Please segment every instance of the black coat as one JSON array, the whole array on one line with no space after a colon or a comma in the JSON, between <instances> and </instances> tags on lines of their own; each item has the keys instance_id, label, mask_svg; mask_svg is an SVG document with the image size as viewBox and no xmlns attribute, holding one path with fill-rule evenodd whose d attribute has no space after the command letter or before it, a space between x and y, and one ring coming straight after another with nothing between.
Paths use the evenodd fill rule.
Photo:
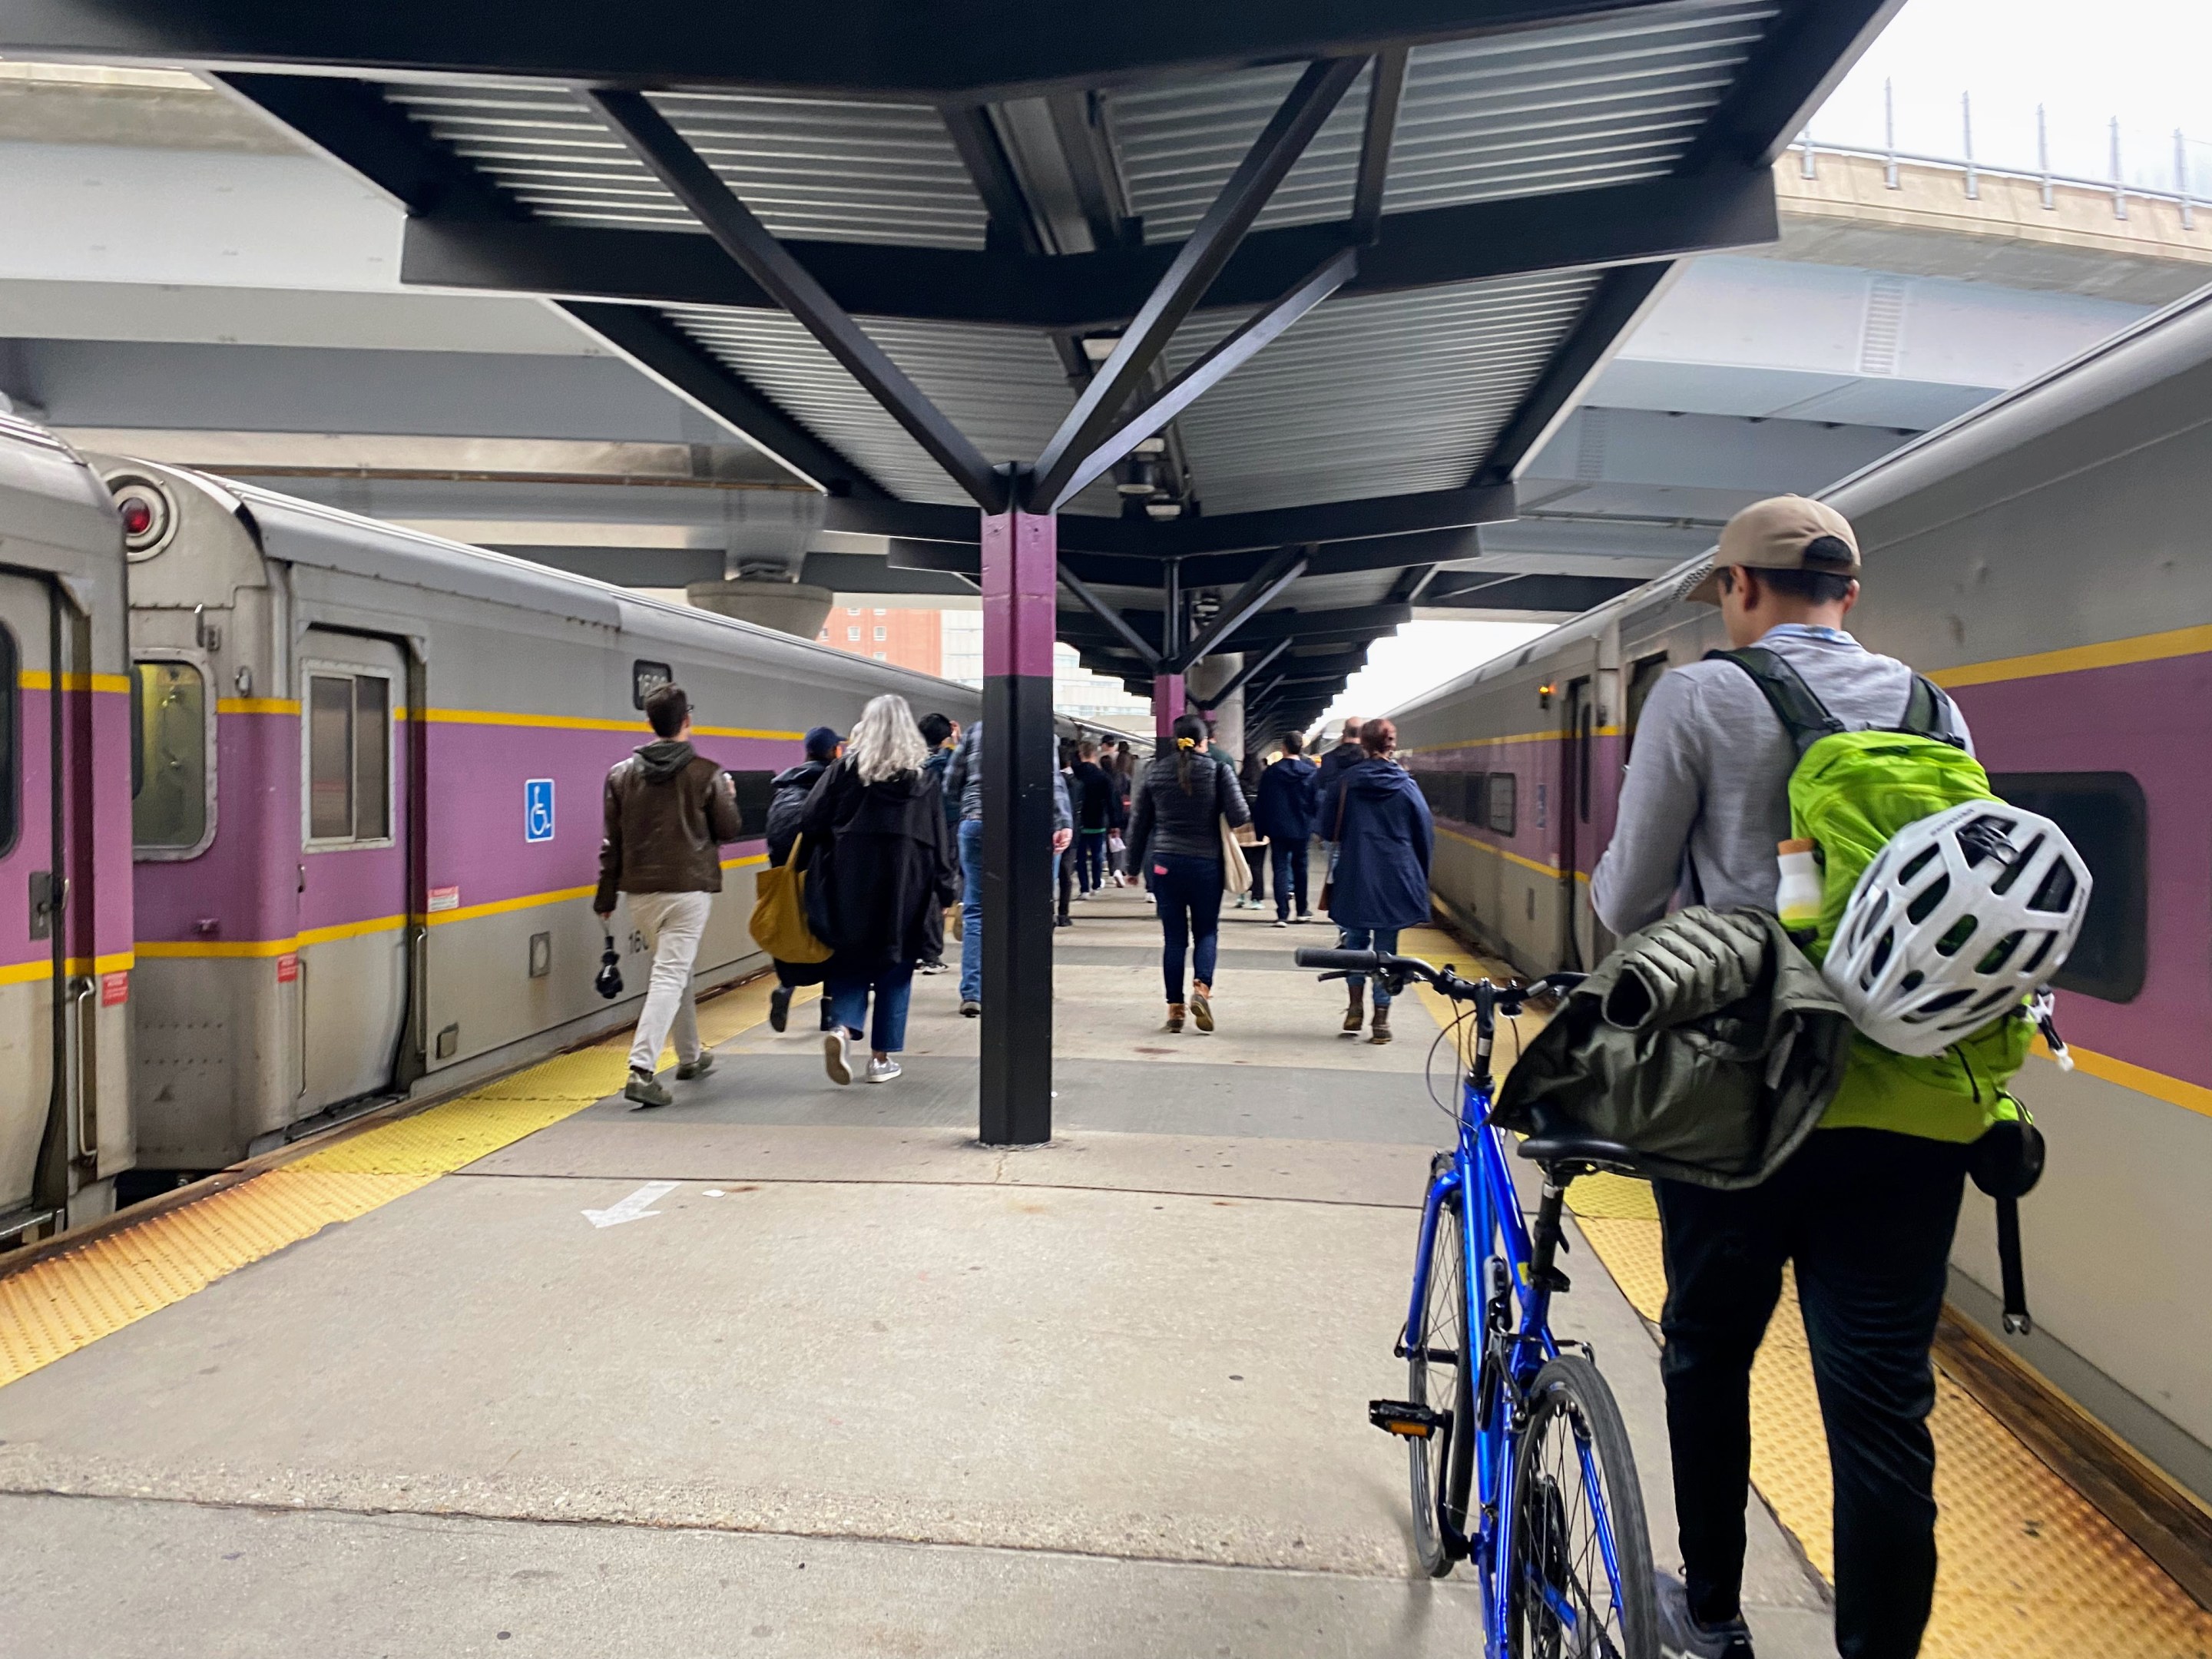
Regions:
<instances>
[{"instance_id":1,"label":"black coat","mask_svg":"<svg viewBox=\"0 0 2212 1659\"><path fill-rule=\"evenodd\" d=\"M828 769L809 798L798 827L807 841L806 908L811 928L834 952L830 970L863 972L934 959L942 952L945 909L956 897L941 793L936 779L926 772L864 785L849 757Z\"/></svg>"},{"instance_id":2,"label":"black coat","mask_svg":"<svg viewBox=\"0 0 2212 1659\"><path fill-rule=\"evenodd\" d=\"M810 759L777 775L771 781L771 796L765 824L766 850L770 867L780 867L788 860L807 799L831 763Z\"/></svg>"},{"instance_id":3,"label":"black coat","mask_svg":"<svg viewBox=\"0 0 2212 1659\"><path fill-rule=\"evenodd\" d=\"M1336 785L1346 768L1361 763L1366 757L1366 750L1358 743L1340 743L1320 760L1315 786L1317 812L1316 831L1324 841L1335 841L1338 809Z\"/></svg>"}]
</instances>

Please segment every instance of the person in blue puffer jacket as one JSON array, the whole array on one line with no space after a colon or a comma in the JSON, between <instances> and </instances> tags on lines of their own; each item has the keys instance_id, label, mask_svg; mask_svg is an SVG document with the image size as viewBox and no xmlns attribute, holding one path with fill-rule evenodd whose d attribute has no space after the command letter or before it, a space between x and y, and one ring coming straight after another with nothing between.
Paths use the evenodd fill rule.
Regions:
<instances>
[{"instance_id":1,"label":"person in blue puffer jacket","mask_svg":"<svg viewBox=\"0 0 2212 1659\"><path fill-rule=\"evenodd\" d=\"M1392 721L1378 718L1364 723L1359 734L1364 758L1341 771L1321 809L1329 821L1341 823L1330 911L1343 949L1395 953L1401 930L1425 923L1430 915L1429 873L1434 846L1431 812L1414 781L1393 758L1397 736ZM1378 1045L1391 1042L1389 989L1376 981L1369 1041ZM1362 1028L1366 975L1352 975L1347 981L1349 1001L1341 1031L1355 1037Z\"/></svg>"}]
</instances>

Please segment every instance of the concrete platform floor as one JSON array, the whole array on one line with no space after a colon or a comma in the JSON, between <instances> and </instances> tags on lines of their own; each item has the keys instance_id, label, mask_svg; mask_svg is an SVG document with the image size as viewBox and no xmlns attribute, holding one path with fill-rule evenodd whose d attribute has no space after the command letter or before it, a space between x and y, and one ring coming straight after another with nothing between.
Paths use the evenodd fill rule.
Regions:
<instances>
[{"instance_id":1,"label":"concrete platform floor","mask_svg":"<svg viewBox=\"0 0 2212 1659\"><path fill-rule=\"evenodd\" d=\"M1140 898L1115 895L1079 906L1056 973L1059 1139L1045 1148L996 1152L973 1143L975 1023L959 1018L952 975L918 980L905 1079L839 1090L823 1074L810 1008L783 1037L757 1026L723 1044L721 1068L653 1114L604 1101L406 1196L252 1264L0 1391L0 1648L51 1656L161 1654L1467 1655L1480 1640L1468 1586L1410 1571L1403 1453L1364 1423L1364 1401L1403 1387L1391 1356L1427 1153L1448 1132L1421 1076L1435 1023L1415 998L1401 1003L1399 1042L1380 1049L1335 1035L1342 991L1286 969L1291 948L1333 936L1229 913L1213 1036L1161 1033L1157 934ZM1585 1249L1559 1323L1593 1343L1628 1415L1662 1559L1673 1534L1654 1348L1644 1324ZM1829 1654L1823 1593L1771 1516L1753 1503L1749 1601L1763 1655Z\"/></svg>"}]
</instances>

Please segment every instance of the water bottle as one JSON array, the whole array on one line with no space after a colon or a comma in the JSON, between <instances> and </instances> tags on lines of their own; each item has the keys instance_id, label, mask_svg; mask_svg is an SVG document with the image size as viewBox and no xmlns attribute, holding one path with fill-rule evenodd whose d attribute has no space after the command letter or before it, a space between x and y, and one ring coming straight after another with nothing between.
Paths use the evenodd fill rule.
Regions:
<instances>
[{"instance_id":1,"label":"water bottle","mask_svg":"<svg viewBox=\"0 0 2212 1659\"><path fill-rule=\"evenodd\" d=\"M1778 882L1775 909L1786 932L1802 945L1817 933L1822 912L1825 884L1813 840L1799 839L1778 842Z\"/></svg>"}]
</instances>

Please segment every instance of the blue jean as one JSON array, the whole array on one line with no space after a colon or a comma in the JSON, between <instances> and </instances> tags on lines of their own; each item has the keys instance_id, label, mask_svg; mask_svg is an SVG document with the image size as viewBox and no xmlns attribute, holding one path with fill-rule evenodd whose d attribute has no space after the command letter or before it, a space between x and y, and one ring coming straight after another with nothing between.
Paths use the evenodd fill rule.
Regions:
<instances>
[{"instance_id":1,"label":"blue jean","mask_svg":"<svg viewBox=\"0 0 2212 1659\"><path fill-rule=\"evenodd\" d=\"M963 1001L981 1002L981 994L982 908L982 824L980 819L965 819L960 823L957 838L958 855L963 874L962 918L959 994Z\"/></svg>"},{"instance_id":2,"label":"blue jean","mask_svg":"<svg viewBox=\"0 0 2212 1659\"><path fill-rule=\"evenodd\" d=\"M1086 829L1079 831L1077 842L1078 856L1078 872L1083 892L1091 892L1103 889L1106 882L1108 830Z\"/></svg>"},{"instance_id":3,"label":"blue jean","mask_svg":"<svg viewBox=\"0 0 2212 1659\"><path fill-rule=\"evenodd\" d=\"M1355 951L1374 951L1387 954L1396 954L1400 929L1370 929L1340 927L1339 949ZM1388 987L1379 980L1374 982L1372 993L1374 1004L1377 1009L1388 1007L1392 1000ZM1362 975L1350 975L1350 982L1355 985L1366 984L1369 976Z\"/></svg>"},{"instance_id":4,"label":"blue jean","mask_svg":"<svg viewBox=\"0 0 2212 1659\"><path fill-rule=\"evenodd\" d=\"M1274 836L1269 843L1279 919L1287 920L1291 913L1294 888L1297 915L1310 915L1308 839Z\"/></svg>"},{"instance_id":5,"label":"blue jean","mask_svg":"<svg viewBox=\"0 0 2212 1659\"><path fill-rule=\"evenodd\" d=\"M857 1037L868 1024L868 1000L872 990L875 1000L871 1046L877 1053L894 1054L902 1050L914 969L912 964L879 966L862 975L841 970L830 976L825 986L833 1019Z\"/></svg>"},{"instance_id":6,"label":"blue jean","mask_svg":"<svg viewBox=\"0 0 2212 1659\"><path fill-rule=\"evenodd\" d=\"M1168 1002L1182 1004L1186 957L1195 940L1195 955L1191 965L1195 982L1212 987L1216 966L1219 910L1223 894L1223 868L1219 860L1194 855L1154 854L1147 858L1148 878L1164 936L1163 973Z\"/></svg>"}]
</instances>

